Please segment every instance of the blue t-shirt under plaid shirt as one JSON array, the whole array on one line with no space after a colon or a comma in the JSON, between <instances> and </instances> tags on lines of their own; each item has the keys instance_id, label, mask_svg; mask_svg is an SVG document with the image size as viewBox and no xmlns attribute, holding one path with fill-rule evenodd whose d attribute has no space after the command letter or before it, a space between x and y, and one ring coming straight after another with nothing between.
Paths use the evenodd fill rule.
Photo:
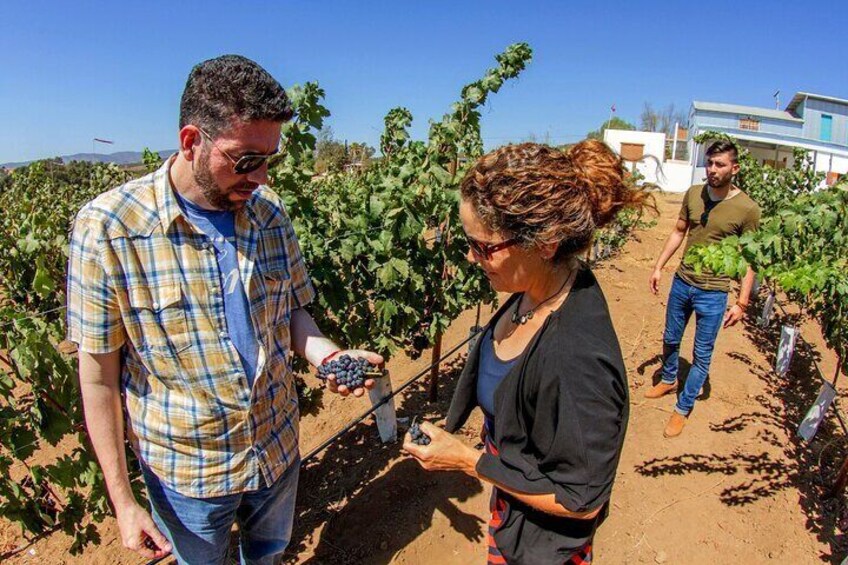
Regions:
<instances>
[{"instance_id":1,"label":"blue t-shirt under plaid shirt","mask_svg":"<svg viewBox=\"0 0 848 565\"><path fill-rule=\"evenodd\" d=\"M235 245L235 215L233 211L225 210L207 210L200 207L190 200L175 192L181 207L192 224L209 237L215 250L220 273L221 292L224 298L224 307L228 334L237 350L250 387L254 384L259 347L254 331L250 315L249 305L239 272L238 257Z\"/></svg>"}]
</instances>

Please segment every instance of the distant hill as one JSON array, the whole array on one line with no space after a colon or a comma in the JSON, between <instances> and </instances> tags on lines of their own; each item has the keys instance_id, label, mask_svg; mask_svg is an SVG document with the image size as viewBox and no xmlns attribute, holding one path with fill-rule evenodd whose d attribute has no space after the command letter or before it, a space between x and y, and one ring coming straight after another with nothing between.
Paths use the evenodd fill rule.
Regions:
<instances>
[{"instance_id":1,"label":"distant hill","mask_svg":"<svg viewBox=\"0 0 848 565\"><path fill-rule=\"evenodd\" d=\"M139 163L142 161L142 152L123 151L110 154L90 153L80 153L60 156L63 162L67 163L73 161L83 161L107 163L111 162L120 165L125 165ZM12 162L0 164L0 167L14 168L26 165L35 161L35 160L20 162ZM158 153L165 158L176 152L176 148L169 150L160 150Z\"/></svg>"}]
</instances>

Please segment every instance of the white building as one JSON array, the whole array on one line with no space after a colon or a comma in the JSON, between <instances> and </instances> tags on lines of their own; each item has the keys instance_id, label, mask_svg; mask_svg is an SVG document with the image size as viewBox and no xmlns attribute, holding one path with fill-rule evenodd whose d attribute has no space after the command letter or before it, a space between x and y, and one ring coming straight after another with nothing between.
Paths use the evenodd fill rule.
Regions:
<instances>
[{"instance_id":1,"label":"white building","mask_svg":"<svg viewBox=\"0 0 848 565\"><path fill-rule=\"evenodd\" d=\"M689 128L692 139L702 132L711 131L725 133L733 137L762 164L778 168L791 167L794 161L793 150L797 148L805 151L813 159L815 170L824 173L826 186L835 184L841 175L848 173L848 100L808 93L798 92L784 110L697 101L693 102L689 116ZM691 141L689 148L692 183L702 182L705 175L704 162L704 146Z\"/></svg>"},{"instance_id":2,"label":"white building","mask_svg":"<svg viewBox=\"0 0 848 565\"><path fill-rule=\"evenodd\" d=\"M609 147L623 158L632 171L637 169L644 177L646 182L656 184L665 191L676 192L685 191L691 184L692 165L686 160L674 160L665 158L667 141L665 133L650 132L631 130L618 130L606 129L604 133L604 141ZM679 135L685 135L685 130L678 128ZM676 148L670 153L676 157Z\"/></svg>"}]
</instances>

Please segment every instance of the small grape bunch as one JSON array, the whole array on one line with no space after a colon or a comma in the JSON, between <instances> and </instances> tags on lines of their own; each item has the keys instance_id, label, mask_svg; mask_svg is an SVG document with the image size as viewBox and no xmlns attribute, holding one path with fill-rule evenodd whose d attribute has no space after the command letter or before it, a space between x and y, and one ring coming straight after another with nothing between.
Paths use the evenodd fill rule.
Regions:
<instances>
[{"instance_id":1,"label":"small grape bunch","mask_svg":"<svg viewBox=\"0 0 848 565\"><path fill-rule=\"evenodd\" d=\"M327 362L318 367L317 374L318 378L325 381L331 374L335 374L335 381L339 387L343 385L352 390L363 387L366 379L383 376L384 373L378 369L364 358L353 358L345 353L337 358Z\"/></svg>"},{"instance_id":2,"label":"small grape bunch","mask_svg":"<svg viewBox=\"0 0 848 565\"><path fill-rule=\"evenodd\" d=\"M413 443L417 445L425 446L431 444L431 438L423 432L417 422L413 421L412 425L410 427L409 432Z\"/></svg>"}]
</instances>

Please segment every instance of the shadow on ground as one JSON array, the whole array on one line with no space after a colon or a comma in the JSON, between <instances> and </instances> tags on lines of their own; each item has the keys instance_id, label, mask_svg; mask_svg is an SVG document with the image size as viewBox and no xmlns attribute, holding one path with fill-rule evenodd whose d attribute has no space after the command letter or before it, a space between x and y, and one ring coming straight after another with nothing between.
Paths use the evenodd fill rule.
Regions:
<instances>
[{"instance_id":1,"label":"shadow on ground","mask_svg":"<svg viewBox=\"0 0 848 565\"><path fill-rule=\"evenodd\" d=\"M754 399L762 408L737 415L710 426L712 432L734 434L751 427L757 427L756 439L782 451L782 456L775 456L774 452L738 448L729 455L689 453L673 457L651 459L636 467L636 471L644 476L681 475L694 472L727 476L730 483L737 476L745 478L726 487L719 493L720 501L729 506L747 505L788 488L796 488L799 493L799 503L807 518L806 527L823 543L829 546L831 552L818 556L825 562L839 564L848 551L848 540L844 532L848 529L848 514L844 493L828 498L826 492L846 454L846 441L832 408L810 445L797 436L796 431L806 412L816 399L821 383L821 375L818 369L819 354L799 341L790 370L785 376L775 375L772 365L766 367L742 354L734 353L729 354L750 367L750 372L765 384L765 392ZM747 323L745 329L748 336L769 362L773 362L780 335L780 328L787 318L777 318L765 330L753 323ZM651 359L641 366L641 370L658 360Z\"/></svg>"},{"instance_id":2,"label":"shadow on ground","mask_svg":"<svg viewBox=\"0 0 848 565\"><path fill-rule=\"evenodd\" d=\"M293 535L287 554L287 563L293 563L309 546L314 548L309 557L300 556L306 563L361 564L385 564L430 526L436 510L448 517L453 528L470 540L483 543L486 525L477 517L463 513L452 501L465 500L483 490L479 482L461 473L426 473L414 460L406 459L396 463L382 475L389 463L402 456L401 441L388 445L381 444L373 421L366 420L305 465L301 472ZM403 409L398 410L398 417L440 419L445 414L464 359L460 359L443 370L440 377L440 402L430 404L423 380L404 391ZM399 425L399 435L406 432L408 425Z\"/></svg>"},{"instance_id":3,"label":"shadow on ground","mask_svg":"<svg viewBox=\"0 0 848 565\"><path fill-rule=\"evenodd\" d=\"M658 385L662 378L662 356L658 354L653 357L645 361L636 368L637 373L642 377L650 366L656 365L657 367L652 373L650 378L652 386ZM685 386L691 369L691 363L684 356L679 356L678 369L678 389L677 394L678 396ZM711 384L708 377L696 399L699 401L709 399L711 392ZM643 383L643 379L637 379L630 386L637 388L641 387Z\"/></svg>"}]
</instances>

